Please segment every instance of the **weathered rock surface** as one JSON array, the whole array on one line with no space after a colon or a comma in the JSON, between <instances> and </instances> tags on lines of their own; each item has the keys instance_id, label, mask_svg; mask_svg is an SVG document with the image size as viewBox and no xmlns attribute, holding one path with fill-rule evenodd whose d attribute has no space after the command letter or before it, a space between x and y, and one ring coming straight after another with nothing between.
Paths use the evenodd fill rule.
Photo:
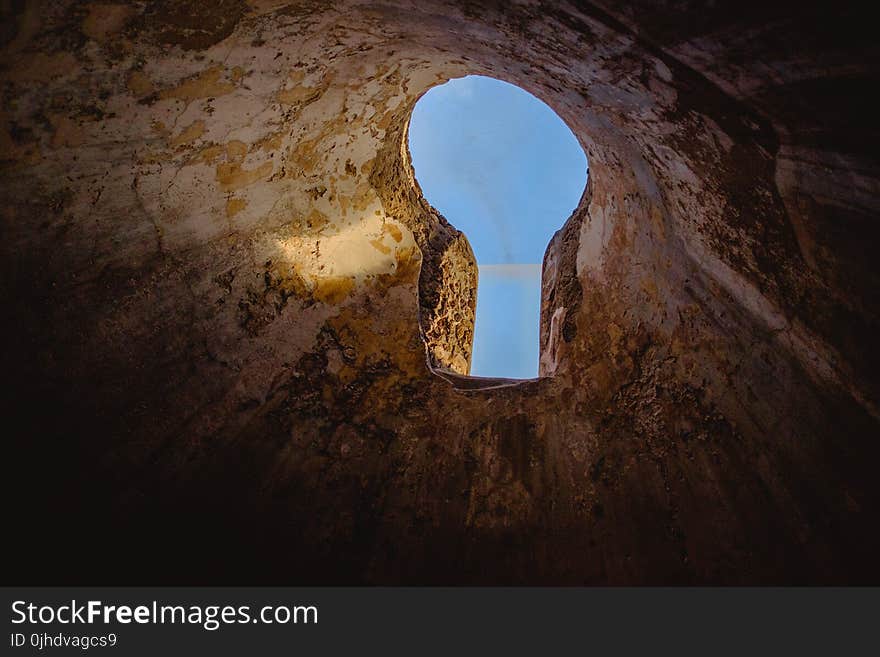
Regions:
<instances>
[{"instance_id":1,"label":"weathered rock surface","mask_svg":"<svg viewBox=\"0 0 880 657\"><path fill-rule=\"evenodd\" d=\"M869 21L838 3L559 2L299 1L123 3L13 2L3 3L0 138L0 276L8 478L9 557L21 581L347 583L877 583L880 430L879 269L874 258L880 203L878 128L862 92L877 86L880 49ZM579 207L549 245L544 265L541 379L520 383L468 381L476 270L467 240L423 200L407 158L405 131L414 102L431 86L473 72L515 83L546 101L574 130L590 158L590 182Z\"/></svg>"}]
</instances>

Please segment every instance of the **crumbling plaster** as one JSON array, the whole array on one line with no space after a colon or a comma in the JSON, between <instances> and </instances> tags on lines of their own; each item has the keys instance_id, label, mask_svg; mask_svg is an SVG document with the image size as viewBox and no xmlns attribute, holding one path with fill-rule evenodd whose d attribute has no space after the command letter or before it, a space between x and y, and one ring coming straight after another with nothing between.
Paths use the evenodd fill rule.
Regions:
<instances>
[{"instance_id":1,"label":"crumbling plaster","mask_svg":"<svg viewBox=\"0 0 880 657\"><path fill-rule=\"evenodd\" d=\"M854 123L822 122L826 99L804 85L819 78L856 88L875 71L877 48L814 39L823 12L675 3L261 2L7 3L3 23L2 234L3 351L19 476L33 498L15 517L24 534L18 559L53 578L135 572L95 546L140 556L137 574L154 580L417 583L742 583L876 581L877 511L878 364L869 339L877 329L877 270L863 241L877 235L878 171L870 149L851 147ZM414 103L429 87L472 72L513 82L547 102L575 132L589 157L590 179L581 203L547 247L542 292L541 379L515 384L467 379L477 273L467 240L423 200L406 154L406 127ZM63 528L91 527L70 555L78 569L32 565L50 546L47 517Z\"/></svg>"}]
</instances>

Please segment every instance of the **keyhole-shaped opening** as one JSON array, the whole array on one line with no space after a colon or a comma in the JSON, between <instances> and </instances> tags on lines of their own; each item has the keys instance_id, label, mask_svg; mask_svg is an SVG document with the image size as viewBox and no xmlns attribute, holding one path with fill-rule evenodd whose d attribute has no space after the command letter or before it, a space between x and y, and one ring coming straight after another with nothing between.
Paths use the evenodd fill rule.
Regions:
<instances>
[{"instance_id":1,"label":"keyhole-shaped opening","mask_svg":"<svg viewBox=\"0 0 880 657\"><path fill-rule=\"evenodd\" d=\"M409 148L414 171L425 198L468 238L479 267L475 331L470 375L527 379L538 375L541 265L549 240L575 210L586 186L588 166L585 153L571 130L549 106L519 87L488 77L474 75L449 81L428 91L415 105L409 128Z\"/></svg>"}]
</instances>

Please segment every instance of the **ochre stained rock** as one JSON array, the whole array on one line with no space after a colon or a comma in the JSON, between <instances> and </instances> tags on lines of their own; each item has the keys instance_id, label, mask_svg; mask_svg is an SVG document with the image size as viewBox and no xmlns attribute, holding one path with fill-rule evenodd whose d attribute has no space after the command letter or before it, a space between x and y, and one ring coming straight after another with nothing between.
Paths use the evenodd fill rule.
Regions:
<instances>
[{"instance_id":1,"label":"ochre stained rock","mask_svg":"<svg viewBox=\"0 0 880 657\"><path fill-rule=\"evenodd\" d=\"M872 22L847 3L632 1L477 3L454 0L59 2L1 3L0 270L6 458L16 496L3 520L15 533L5 546L19 584L123 580L130 583L763 584L879 583L880 313L878 132L873 104L859 99L877 84L880 49ZM543 263L540 378L528 382L469 378L478 270L467 238L425 201L410 166L406 131L414 104L428 88L471 73L513 82L547 103L576 134L590 161L589 182L578 206L549 243Z\"/></svg>"}]
</instances>

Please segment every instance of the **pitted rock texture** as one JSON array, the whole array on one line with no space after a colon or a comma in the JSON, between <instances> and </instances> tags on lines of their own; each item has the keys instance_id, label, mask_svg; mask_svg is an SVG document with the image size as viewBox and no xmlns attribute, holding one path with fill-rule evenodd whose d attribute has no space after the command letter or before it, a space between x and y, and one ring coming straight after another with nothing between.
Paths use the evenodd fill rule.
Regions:
<instances>
[{"instance_id":1,"label":"pitted rock texture","mask_svg":"<svg viewBox=\"0 0 880 657\"><path fill-rule=\"evenodd\" d=\"M879 236L878 128L860 93L876 85L880 50L868 20L838 3L640 2L260 1L247 2L9 2L2 5L0 152L0 291L3 301L4 414L8 427L10 557L22 582L275 583L736 584L877 582L880 411L878 270L871 249ZM580 205L547 247L542 285L541 378L526 382L468 379L477 272L467 239L423 200L407 156L406 129L414 103L429 87L466 74L489 75L518 85L547 102L576 133L589 158L591 176Z\"/></svg>"}]
</instances>

